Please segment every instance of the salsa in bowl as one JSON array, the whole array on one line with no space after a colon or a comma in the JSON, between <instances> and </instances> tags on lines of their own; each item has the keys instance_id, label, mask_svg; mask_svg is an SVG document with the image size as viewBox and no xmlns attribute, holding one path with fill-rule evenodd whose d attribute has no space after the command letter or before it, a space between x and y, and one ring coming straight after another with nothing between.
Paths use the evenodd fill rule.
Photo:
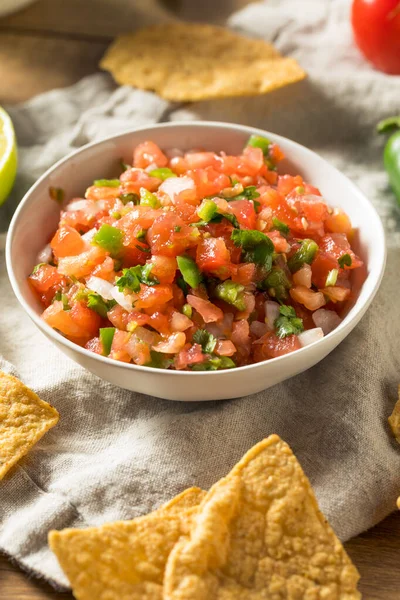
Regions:
<instances>
[{"instance_id":1,"label":"salsa in bowl","mask_svg":"<svg viewBox=\"0 0 400 600\"><path fill-rule=\"evenodd\" d=\"M289 140L245 127L225 124L167 124L129 133L87 147L60 163L39 182L53 225L47 220L41 246L31 240L36 249L22 288L35 312L34 321L74 357L103 376L103 367L93 368L93 363L118 366L111 381L125 387L177 399L205 399L243 395L269 386L319 361L340 341L360 314L360 302L368 282L361 284L369 267L369 249L362 248L365 233L352 216L359 214L343 195L343 190L334 193L336 175L348 196L364 202L379 223L374 210L350 182L317 156ZM173 391L148 389L137 382L137 374L146 372L174 378ZM219 389L188 391L188 378L208 374L221 378ZM227 379L251 369L270 374L248 383L226 385ZM78 179L87 185L71 182L77 167L82 171ZM17 213L10 236L16 237L19 217ZM321 167L331 177L321 186ZM183 375L182 391L177 390L177 375ZM383 271L384 249L378 276ZM9 268L12 242L9 237ZM102 160L94 164L100 151ZM127 386L128 372L133 374Z\"/></svg>"}]
</instances>

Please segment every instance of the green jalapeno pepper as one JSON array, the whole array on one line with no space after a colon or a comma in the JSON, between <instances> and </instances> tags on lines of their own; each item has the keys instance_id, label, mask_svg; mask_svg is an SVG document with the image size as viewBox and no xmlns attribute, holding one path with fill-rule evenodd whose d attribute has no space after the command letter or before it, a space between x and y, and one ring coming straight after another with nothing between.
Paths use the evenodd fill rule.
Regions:
<instances>
[{"instance_id":1,"label":"green jalapeno pepper","mask_svg":"<svg viewBox=\"0 0 400 600\"><path fill-rule=\"evenodd\" d=\"M383 159L385 168L388 174L390 184L397 198L398 203L400 204L400 116L385 119L379 123L378 122L377 129L379 133L384 133L393 132L386 143L384 150Z\"/></svg>"}]
</instances>

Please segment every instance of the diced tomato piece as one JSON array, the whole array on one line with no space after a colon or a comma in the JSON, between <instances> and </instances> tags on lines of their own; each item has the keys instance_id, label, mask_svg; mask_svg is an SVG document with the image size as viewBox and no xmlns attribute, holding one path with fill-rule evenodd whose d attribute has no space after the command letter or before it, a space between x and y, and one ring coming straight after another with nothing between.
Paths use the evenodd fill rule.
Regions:
<instances>
[{"instance_id":1,"label":"diced tomato piece","mask_svg":"<svg viewBox=\"0 0 400 600\"><path fill-rule=\"evenodd\" d=\"M197 244L199 240L200 235L198 230L185 224L179 216L171 212L166 212L157 218L149 229L147 235L151 248L153 254L159 254L167 256L177 256L183 253L187 249Z\"/></svg>"},{"instance_id":2,"label":"diced tomato piece","mask_svg":"<svg viewBox=\"0 0 400 600\"><path fill-rule=\"evenodd\" d=\"M98 331L101 323L101 319L98 314L78 302L74 304L71 310L64 310L62 301L56 301L45 310L42 317L50 326L58 330L67 336L76 339L91 339Z\"/></svg>"},{"instance_id":3,"label":"diced tomato piece","mask_svg":"<svg viewBox=\"0 0 400 600\"><path fill-rule=\"evenodd\" d=\"M306 287L301 285L297 285L290 289L289 293L293 300L304 305L308 309L313 311L318 309L325 305L326 301L323 294L320 292L316 292Z\"/></svg>"},{"instance_id":4,"label":"diced tomato piece","mask_svg":"<svg viewBox=\"0 0 400 600\"><path fill-rule=\"evenodd\" d=\"M175 332L170 335L165 341L160 342L152 347L155 351L168 354L174 354L178 353L182 350L186 343L186 338L185 333L181 332Z\"/></svg>"},{"instance_id":5,"label":"diced tomato piece","mask_svg":"<svg viewBox=\"0 0 400 600\"><path fill-rule=\"evenodd\" d=\"M196 255L196 260L197 264L202 271L215 271L223 267L228 267L230 263L230 254L222 238L205 238L198 244Z\"/></svg>"},{"instance_id":6,"label":"diced tomato piece","mask_svg":"<svg viewBox=\"0 0 400 600\"><path fill-rule=\"evenodd\" d=\"M264 342L261 344L255 344L256 348L254 353L255 359L258 362L285 355L301 348L297 335L290 335L281 339L273 333L268 333L260 339Z\"/></svg>"},{"instance_id":7,"label":"diced tomato piece","mask_svg":"<svg viewBox=\"0 0 400 600\"><path fill-rule=\"evenodd\" d=\"M167 302L173 298L173 295L171 285L166 284L162 285L148 286L141 283L141 289L138 295L138 299L135 304L135 308L145 308L156 307L165 305Z\"/></svg>"},{"instance_id":8,"label":"diced tomato piece","mask_svg":"<svg viewBox=\"0 0 400 600\"><path fill-rule=\"evenodd\" d=\"M125 171L121 176L121 188L119 194L124 193L131 193L139 195L140 191L140 188L144 188L152 192L156 191L161 182L160 178L152 177L142 169L132 168Z\"/></svg>"},{"instance_id":9,"label":"diced tomato piece","mask_svg":"<svg viewBox=\"0 0 400 600\"><path fill-rule=\"evenodd\" d=\"M269 144L268 153L269 159L270 157L274 164L276 164L281 161L285 158L285 154L284 153L278 145L274 143Z\"/></svg>"},{"instance_id":10,"label":"diced tomato piece","mask_svg":"<svg viewBox=\"0 0 400 600\"><path fill-rule=\"evenodd\" d=\"M161 284L168 283L172 283L174 279L176 274L177 266L176 258L174 257L159 255L153 255L151 259L151 263L153 266L151 271L151 275L157 278Z\"/></svg>"},{"instance_id":11,"label":"diced tomato piece","mask_svg":"<svg viewBox=\"0 0 400 600\"><path fill-rule=\"evenodd\" d=\"M157 310L151 314L149 318L149 322L150 326L163 335L167 335L170 333L170 329L169 320L168 316Z\"/></svg>"},{"instance_id":12,"label":"diced tomato piece","mask_svg":"<svg viewBox=\"0 0 400 600\"><path fill-rule=\"evenodd\" d=\"M32 285L37 291L41 293L46 292L51 288L55 286L59 285L65 282L65 277L58 271L56 267L47 264L43 264L33 273L29 276L29 280Z\"/></svg>"},{"instance_id":13,"label":"diced tomato piece","mask_svg":"<svg viewBox=\"0 0 400 600\"><path fill-rule=\"evenodd\" d=\"M131 358L135 364L139 365L143 365L151 361L150 348L148 344L137 336L135 331L130 337L127 343L124 345L123 349Z\"/></svg>"},{"instance_id":14,"label":"diced tomato piece","mask_svg":"<svg viewBox=\"0 0 400 600\"><path fill-rule=\"evenodd\" d=\"M129 312L126 317L125 320L127 324L126 327L129 330L133 329L132 328L132 324L134 326L142 326L146 325L150 323L150 316L146 314L142 313L138 311L133 311L135 312Z\"/></svg>"},{"instance_id":15,"label":"diced tomato piece","mask_svg":"<svg viewBox=\"0 0 400 600\"><path fill-rule=\"evenodd\" d=\"M127 345L132 334L122 331L116 330L114 335L110 353L109 357L116 360L128 363L132 362L131 361L131 357L128 353L126 349L126 345Z\"/></svg>"},{"instance_id":16,"label":"diced tomato piece","mask_svg":"<svg viewBox=\"0 0 400 600\"><path fill-rule=\"evenodd\" d=\"M93 269L92 275L100 278L110 282L114 282L116 274L114 268L114 260L110 257L106 257L104 261Z\"/></svg>"},{"instance_id":17,"label":"diced tomato piece","mask_svg":"<svg viewBox=\"0 0 400 600\"><path fill-rule=\"evenodd\" d=\"M271 231L266 233L266 235L270 238L274 245L274 248L277 253L288 253L290 249L290 246L288 242L284 236L278 231Z\"/></svg>"},{"instance_id":18,"label":"diced tomato piece","mask_svg":"<svg viewBox=\"0 0 400 600\"><path fill-rule=\"evenodd\" d=\"M58 269L59 273L69 276L73 276L77 278L88 277L95 267L104 261L108 254L103 249L98 246L93 246L88 250L76 256L59 258Z\"/></svg>"},{"instance_id":19,"label":"diced tomato piece","mask_svg":"<svg viewBox=\"0 0 400 600\"><path fill-rule=\"evenodd\" d=\"M252 201L243 199L244 200L236 200L229 202L229 207L231 211L236 217L242 227L246 229L255 229L256 225L257 218L253 203Z\"/></svg>"},{"instance_id":20,"label":"diced tomato piece","mask_svg":"<svg viewBox=\"0 0 400 600\"><path fill-rule=\"evenodd\" d=\"M354 253L347 238L346 234L342 233L332 233L324 236L320 243L320 249L325 252L329 256L337 260L345 254L349 254L352 260L351 266L345 268L353 269L360 267L363 263Z\"/></svg>"},{"instance_id":21,"label":"diced tomato piece","mask_svg":"<svg viewBox=\"0 0 400 600\"><path fill-rule=\"evenodd\" d=\"M246 359L249 355L251 350L251 343L249 323L247 319L243 319L233 323L232 328L231 341L235 346L238 353L241 357Z\"/></svg>"},{"instance_id":22,"label":"diced tomato piece","mask_svg":"<svg viewBox=\"0 0 400 600\"><path fill-rule=\"evenodd\" d=\"M59 228L52 239L50 244L54 254L57 258L77 255L85 250L86 245L80 234L73 228L67 225Z\"/></svg>"},{"instance_id":23,"label":"diced tomato piece","mask_svg":"<svg viewBox=\"0 0 400 600\"><path fill-rule=\"evenodd\" d=\"M324 252L319 251L317 255L313 261L311 265L312 275L312 282L316 287L321 288L325 287L327 277L329 273L332 269L338 268L338 264L337 259L333 257L328 255Z\"/></svg>"},{"instance_id":24,"label":"diced tomato piece","mask_svg":"<svg viewBox=\"0 0 400 600\"><path fill-rule=\"evenodd\" d=\"M200 314L203 319L205 323L215 322L221 320L223 317L223 311L208 300L189 294L187 297L187 302Z\"/></svg>"},{"instance_id":25,"label":"diced tomato piece","mask_svg":"<svg viewBox=\"0 0 400 600\"><path fill-rule=\"evenodd\" d=\"M253 176L257 175L264 165L264 156L262 150L251 146L247 146L244 150L242 155L240 158L240 162L238 166L237 172L242 175L246 175Z\"/></svg>"},{"instance_id":26,"label":"diced tomato piece","mask_svg":"<svg viewBox=\"0 0 400 600\"><path fill-rule=\"evenodd\" d=\"M186 170L200 169L204 169L208 167L218 168L221 161L214 152L192 152L190 153L186 153L184 157Z\"/></svg>"},{"instance_id":27,"label":"diced tomato piece","mask_svg":"<svg viewBox=\"0 0 400 600\"><path fill-rule=\"evenodd\" d=\"M86 199L94 201L103 200L114 201L114 200L118 198L121 192L120 187L96 186L94 185L89 187L86 191L85 196ZM113 201L109 206L110 209L113 203Z\"/></svg>"},{"instance_id":28,"label":"diced tomato piece","mask_svg":"<svg viewBox=\"0 0 400 600\"><path fill-rule=\"evenodd\" d=\"M143 169L150 165L154 164L158 167L165 167L168 163L168 159L158 146L158 145L151 141L145 141L137 146L134 151L133 160L134 167L138 167Z\"/></svg>"},{"instance_id":29,"label":"diced tomato piece","mask_svg":"<svg viewBox=\"0 0 400 600\"><path fill-rule=\"evenodd\" d=\"M170 327L172 332L181 331L185 331L193 326L193 321L185 315L177 311L173 311L170 320Z\"/></svg>"},{"instance_id":30,"label":"diced tomato piece","mask_svg":"<svg viewBox=\"0 0 400 600\"><path fill-rule=\"evenodd\" d=\"M336 214L334 213L328 216L325 220L324 226L327 231L335 233L340 233L349 234L352 230L352 226L349 217L344 213L340 212Z\"/></svg>"},{"instance_id":31,"label":"diced tomato piece","mask_svg":"<svg viewBox=\"0 0 400 600\"><path fill-rule=\"evenodd\" d=\"M104 354L103 350L103 346L101 342L99 337L94 337L85 344L85 348L90 351L100 355Z\"/></svg>"},{"instance_id":32,"label":"diced tomato piece","mask_svg":"<svg viewBox=\"0 0 400 600\"><path fill-rule=\"evenodd\" d=\"M325 203L322 201L317 200L318 196L310 195L303 195L305 196L300 196L298 201L301 212L308 221L315 222L320 222L325 220L329 216L328 209Z\"/></svg>"},{"instance_id":33,"label":"diced tomato piece","mask_svg":"<svg viewBox=\"0 0 400 600\"><path fill-rule=\"evenodd\" d=\"M202 351L202 348L199 344L196 343L192 344L186 344L182 350L178 354L175 358L175 361L174 365L176 369L181 370L187 368L187 366L204 362L206 358Z\"/></svg>"},{"instance_id":34,"label":"diced tomato piece","mask_svg":"<svg viewBox=\"0 0 400 600\"><path fill-rule=\"evenodd\" d=\"M119 305L117 304L107 312L107 317L114 327L121 330L126 330L129 319L129 313Z\"/></svg>"},{"instance_id":35,"label":"diced tomato piece","mask_svg":"<svg viewBox=\"0 0 400 600\"><path fill-rule=\"evenodd\" d=\"M296 187L303 186L304 184L302 177L299 175L295 176L287 175L283 175L278 177L278 184L277 188L279 193L285 196L291 193Z\"/></svg>"},{"instance_id":36,"label":"diced tomato piece","mask_svg":"<svg viewBox=\"0 0 400 600\"><path fill-rule=\"evenodd\" d=\"M337 286L330 286L322 289L319 291L330 299L333 303L344 301L349 298L350 294L350 289L345 288Z\"/></svg>"},{"instance_id":37,"label":"diced tomato piece","mask_svg":"<svg viewBox=\"0 0 400 600\"><path fill-rule=\"evenodd\" d=\"M187 171L187 175L194 181L198 200L200 201L207 196L216 195L223 189L231 185L230 180L228 176L219 172L212 167L208 167L204 169L195 169Z\"/></svg>"},{"instance_id":38,"label":"diced tomato piece","mask_svg":"<svg viewBox=\"0 0 400 600\"><path fill-rule=\"evenodd\" d=\"M98 333L101 322L101 318L98 313L90 309L80 302L73 303L73 305L70 311L69 311L74 322L78 324L81 329L85 332L85 336L94 337Z\"/></svg>"},{"instance_id":39,"label":"diced tomato piece","mask_svg":"<svg viewBox=\"0 0 400 600\"><path fill-rule=\"evenodd\" d=\"M253 263L244 263L238 265L234 273L232 273L232 280L237 283L247 286L254 282L256 273L256 265Z\"/></svg>"},{"instance_id":40,"label":"diced tomato piece","mask_svg":"<svg viewBox=\"0 0 400 600\"><path fill-rule=\"evenodd\" d=\"M218 340L217 345L216 343L215 353L219 355L220 356L233 356L236 352L236 348L232 341L230 340Z\"/></svg>"}]
</instances>

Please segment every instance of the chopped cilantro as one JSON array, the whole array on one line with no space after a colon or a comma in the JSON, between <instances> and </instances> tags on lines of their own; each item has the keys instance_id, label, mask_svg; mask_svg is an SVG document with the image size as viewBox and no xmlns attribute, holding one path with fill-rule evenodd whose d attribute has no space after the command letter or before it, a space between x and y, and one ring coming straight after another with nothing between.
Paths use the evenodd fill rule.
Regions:
<instances>
[{"instance_id":1,"label":"chopped cilantro","mask_svg":"<svg viewBox=\"0 0 400 600\"><path fill-rule=\"evenodd\" d=\"M236 229L232 231L231 238L236 246L241 246L244 253L243 257L244 261L254 263L263 267L269 271L272 265L272 259L274 252L274 245L270 238L258 230L240 230Z\"/></svg>"},{"instance_id":2,"label":"chopped cilantro","mask_svg":"<svg viewBox=\"0 0 400 600\"><path fill-rule=\"evenodd\" d=\"M346 266L350 267L352 264L352 259L350 255L351 254L346 253L339 257L338 262L340 267L343 268Z\"/></svg>"},{"instance_id":3,"label":"chopped cilantro","mask_svg":"<svg viewBox=\"0 0 400 600\"><path fill-rule=\"evenodd\" d=\"M173 364L173 360L169 358L166 358L165 354L157 352L153 350L151 351L150 352L150 357L151 359L145 366L162 369L167 369Z\"/></svg>"},{"instance_id":4,"label":"chopped cilantro","mask_svg":"<svg viewBox=\"0 0 400 600\"><path fill-rule=\"evenodd\" d=\"M94 181L94 186L99 187L110 187L115 188L119 187L121 183L119 179L100 179Z\"/></svg>"},{"instance_id":5,"label":"chopped cilantro","mask_svg":"<svg viewBox=\"0 0 400 600\"><path fill-rule=\"evenodd\" d=\"M217 342L217 338L210 333L204 329L198 329L193 336L193 341L201 345L203 352L207 354L211 354L214 350Z\"/></svg>"},{"instance_id":6,"label":"chopped cilantro","mask_svg":"<svg viewBox=\"0 0 400 600\"><path fill-rule=\"evenodd\" d=\"M228 220L236 229L240 229L240 225L235 215L229 213L223 212L225 213L219 213L222 217Z\"/></svg>"},{"instance_id":7,"label":"chopped cilantro","mask_svg":"<svg viewBox=\"0 0 400 600\"><path fill-rule=\"evenodd\" d=\"M241 193L236 196L226 199L229 201L239 200L241 199L254 200L260 196L260 193L257 191L256 186L246 186Z\"/></svg>"},{"instance_id":8,"label":"chopped cilantro","mask_svg":"<svg viewBox=\"0 0 400 600\"><path fill-rule=\"evenodd\" d=\"M288 266L291 272L294 273L300 269L304 263L308 264L312 263L318 250L318 244L314 240L310 239L304 239L299 249L288 261Z\"/></svg>"},{"instance_id":9,"label":"chopped cilantro","mask_svg":"<svg viewBox=\"0 0 400 600\"><path fill-rule=\"evenodd\" d=\"M279 218L274 217L272 218L273 228L274 229L280 231L281 233L285 235L289 234L290 230L289 226L278 219Z\"/></svg>"},{"instance_id":10,"label":"chopped cilantro","mask_svg":"<svg viewBox=\"0 0 400 600\"><path fill-rule=\"evenodd\" d=\"M116 280L115 284L121 292L125 289L135 292L140 292L140 283L142 283L151 286L159 284L159 280L153 276L151 276L151 271L153 266L150 262L144 265L145 266L138 265L134 267L123 269L121 277Z\"/></svg>"},{"instance_id":11,"label":"chopped cilantro","mask_svg":"<svg viewBox=\"0 0 400 600\"><path fill-rule=\"evenodd\" d=\"M297 335L301 333L304 329L303 320L296 315L295 309L291 306L285 305L280 305L280 315L276 320L274 324L276 329L276 333L278 337L283 338L293 334Z\"/></svg>"},{"instance_id":12,"label":"chopped cilantro","mask_svg":"<svg viewBox=\"0 0 400 600\"><path fill-rule=\"evenodd\" d=\"M87 294L87 307L93 310L97 313L103 318L107 318L107 312L117 303L113 300L106 301L100 295L95 292L89 291Z\"/></svg>"},{"instance_id":13,"label":"chopped cilantro","mask_svg":"<svg viewBox=\"0 0 400 600\"><path fill-rule=\"evenodd\" d=\"M175 233L179 233L181 230L181 226L174 226L174 231Z\"/></svg>"},{"instance_id":14,"label":"chopped cilantro","mask_svg":"<svg viewBox=\"0 0 400 600\"><path fill-rule=\"evenodd\" d=\"M146 238L147 231L148 230L140 228L136 235L136 239L141 240L142 240Z\"/></svg>"}]
</instances>

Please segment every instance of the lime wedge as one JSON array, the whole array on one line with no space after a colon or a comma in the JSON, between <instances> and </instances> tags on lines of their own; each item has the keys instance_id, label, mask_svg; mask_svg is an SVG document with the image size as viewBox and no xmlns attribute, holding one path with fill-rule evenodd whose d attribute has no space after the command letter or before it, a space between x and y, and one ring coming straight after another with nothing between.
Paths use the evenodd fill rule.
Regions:
<instances>
[{"instance_id":1,"label":"lime wedge","mask_svg":"<svg viewBox=\"0 0 400 600\"><path fill-rule=\"evenodd\" d=\"M15 133L12 122L8 114L0 107L0 206L6 200L13 186L15 180L17 168L17 150Z\"/></svg>"}]
</instances>

